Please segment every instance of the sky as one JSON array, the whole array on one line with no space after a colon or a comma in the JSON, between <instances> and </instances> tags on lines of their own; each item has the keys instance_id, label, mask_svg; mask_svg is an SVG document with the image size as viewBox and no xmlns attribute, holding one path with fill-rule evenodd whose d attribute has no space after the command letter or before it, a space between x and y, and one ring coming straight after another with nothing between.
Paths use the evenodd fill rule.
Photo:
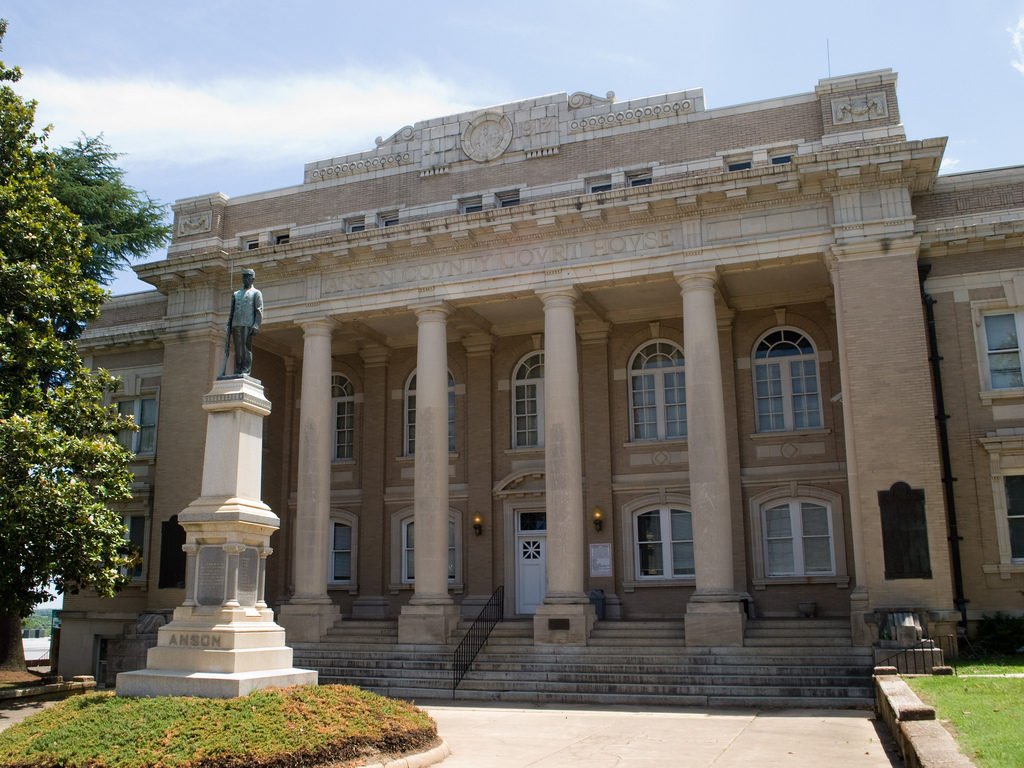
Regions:
<instances>
[{"instance_id":1,"label":"sky","mask_svg":"<svg viewBox=\"0 0 1024 768\"><path fill-rule=\"evenodd\" d=\"M557 92L614 93L620 101L702 86L708 109L809 92L821 78L887 68L897 71L901 116L909 139L948 137L944 174L1024 164L1024 0L805 2L650 0L520 0L514 3L444 0L382 3L318 0L179 0L169 3L98 0L6 0L0 14L10 22L0 59L24 70L16 90L38 102L37 125L51 124L50 146L66 145L81 134L100 135L118 153L129 184L163 203L217 191L233 196L301 184L304 163L373 148L375 139L419 120ZM115 295L149 288L126 269L111 287Z\"/></svg>"}]
</instances>

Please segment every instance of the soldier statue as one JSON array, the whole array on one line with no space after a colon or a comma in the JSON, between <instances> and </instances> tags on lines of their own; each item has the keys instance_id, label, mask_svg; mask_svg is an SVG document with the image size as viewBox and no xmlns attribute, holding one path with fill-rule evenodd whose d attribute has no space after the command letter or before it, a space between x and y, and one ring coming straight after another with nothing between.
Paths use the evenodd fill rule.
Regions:
<instances>
[{"instance_id":1,"label":"soldier statue","mask_svg":"<svg viewBox=\"0 0 1024 768\"><path fill-rule=\"evenodd\" d=\"M233 293L230 313L227 325L227 337L225 345L225 355L222 376L226 375L228 354L233 342L234 352L234 375L250 375L252 366L252 338L260 330L263 314L263 300L262 293L254 287L255 273L253 269L242 269L242 277L243 287Z\"/></svg>"}]
</instances>

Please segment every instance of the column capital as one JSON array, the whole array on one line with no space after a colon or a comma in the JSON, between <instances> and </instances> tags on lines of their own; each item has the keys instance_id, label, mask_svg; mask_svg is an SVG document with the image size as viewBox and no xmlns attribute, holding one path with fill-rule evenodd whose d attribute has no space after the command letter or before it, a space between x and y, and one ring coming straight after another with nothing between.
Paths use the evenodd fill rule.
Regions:
<instances>
[{"instance_id":1,"label":"column capital","mask_svg":"<svg viewBox=\"0 0 1024 768\"><path fill-rule=\"evenodd\" d=\"M552 306L567 306L574 307L580 296L580 290L574 285L563 285L550 288L539 289L534 292L541 300L545 308Z\"/></svg>"},{"instance_id":2,"label":"column capital","mask_svg":"<svg viewBox=\"0 0 1024 768\"><path fill-rule=\"evenodd\" d=\"M706 271L674 273L673 275L684 294L688 291L693 290L713 290L717 287L720 278L716 271Z\"/></svg>"},{"instance_id":3,"label":"column capital","mask_svg":"<svg viewBox=\"0 0 1024 768\"><path fill-rule=\"evenodd\" d=\"M409 307L420 321L425 318L436 320L446 318L453 313L453 309L447 302L434 299L425 300L411 303Z\"/></svg>"},{"instance_id":4,"label":"column capital","mask_svg":"<svg viewBox=\"0 0 1024 768\"><path fill-rule=\"evenodd\" d=\"M294 323L301 327L305 337L326 336L330 336L339 324L331 318L317 318L308 320L298 320Z\"/></svg>"}]
</instances>

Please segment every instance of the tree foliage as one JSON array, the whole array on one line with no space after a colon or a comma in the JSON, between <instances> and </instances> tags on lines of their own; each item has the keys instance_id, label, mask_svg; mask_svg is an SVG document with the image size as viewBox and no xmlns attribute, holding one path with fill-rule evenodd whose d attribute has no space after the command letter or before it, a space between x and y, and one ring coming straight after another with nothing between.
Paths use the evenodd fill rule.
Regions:
<instances>
[{"instance_id":1,"label":"tree foliage","mask_svg":"<svg viewBox=\"0 0 1024 768\"><path fill-rule=\"evenodd\" d=\"M125 184L123 170L116 165L119 156L106 145L102 137L82 136L69 146L53 152L54 168L52 194L80 218L92 256L84 268L86 276L105 284L110 282L116 270L128 265L132 258L137 258L164 244L169 236L169 226L164 222L165 208L147 196Z\"/></svg>"},{"instance_id":2,"label":"tree foliage","mask_svg":"<svg viewBox=\"0 0 1024 768\"><path fill-rule=\"evenodd\" d=\"M116 385L109 373L87 369L77 351L75 340L98 313L105 293L90 271L94 255L77 216L54 196L54 158L45 148L45 133L34 130L35 103L22 100L8 84L20 78L20 70L0 64L0 669L21 657L21 644L9 626L32 612L33 606L46 598L48 584L64 592L87 586L104 596L114 594L129 558L124 553L124 524L110 505L131 497L130 455L115 439L126 424L105 402L105 394ZM7 25L0 20L0 43Z\"/></svg>"}]
</instances>

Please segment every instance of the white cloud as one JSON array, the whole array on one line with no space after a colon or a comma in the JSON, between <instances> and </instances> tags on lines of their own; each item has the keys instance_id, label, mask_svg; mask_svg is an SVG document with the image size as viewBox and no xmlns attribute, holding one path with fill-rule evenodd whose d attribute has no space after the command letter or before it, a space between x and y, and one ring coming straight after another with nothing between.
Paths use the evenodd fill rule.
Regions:
<instances>
[{"instance_id":1,"label":"white cloud","mask_svg":"<svg viewBox=\"0 0 1024 768\"><path fill-rule=\"evenodd\" d=\"M1011 62L1012 65L1019 73L1024 74L1024 15L1018 19L1016 26L1007 30L1010 34L1011 38L1011 43L1014 53L1014 58Z\"/></svg>"},{"instance_id":2,"label":"white cloud","mask_svg":"<svg viewBox=\"0 0 1024 768\"><path fill-rule=\"evenodd\" d=\"M243 78L206 80L186 83L143 79L98 79L43 70L25 75L18 87L23 95L38 101L37 125L54 124L51 145L65 144L83 132L89 135L103 134L112 148L130 157L133 163L196 165L227 159L307 162L347 153L372 149L374 136L388 136L409 122L483 106L479 99L423 70L401 73L386 73L351 70L331 75L282 76L272 79Z\"/></svg>"},{"instance_id":3,"label":"white cloud","mask_svg":"<svg viewBox=\"0 0 1024 768\"><path fill-rule=\"evenodd\" d=\"M940 168L940 172L953 172L960 163L960 158L944 157L941 162Z\"/></svg>"}]
</instances>

